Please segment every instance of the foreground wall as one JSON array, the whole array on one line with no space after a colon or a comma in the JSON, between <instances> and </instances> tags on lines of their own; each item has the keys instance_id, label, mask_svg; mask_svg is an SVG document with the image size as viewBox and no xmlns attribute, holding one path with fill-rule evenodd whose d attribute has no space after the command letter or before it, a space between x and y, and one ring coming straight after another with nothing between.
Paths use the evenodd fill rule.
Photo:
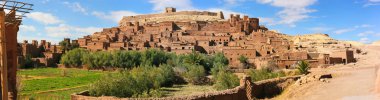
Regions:
<instances>
[{"instance_id":1,"label":"foreground wall","mask_svg":"<svg viewBox=\"0 0 380 100\"><path fill-rule=\"evenodd\" d=\"M188 99L195 100L252 100L255 98L261 99L264 98L269 98L274 96L280 94L283 89L292 84L296 80L301 76L295 76L293 77L287 77L272 79L251 83L250 77L246 77L241 79L240 82L240 86L236 87L232 89L224 90L225 91L210 92L202 94L193 95L177 97L153 98L121 98L113 97L109 96L95 97L88 96L88 91L83 92L76 94L71 95L71 100L190 100Z\"/></svg>"}]
</instances>

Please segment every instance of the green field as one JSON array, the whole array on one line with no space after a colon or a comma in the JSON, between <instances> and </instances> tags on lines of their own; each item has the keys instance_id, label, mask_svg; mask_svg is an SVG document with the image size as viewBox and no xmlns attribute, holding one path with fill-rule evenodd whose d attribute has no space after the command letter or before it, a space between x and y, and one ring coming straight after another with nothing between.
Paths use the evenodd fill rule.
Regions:
<instances>
[{"instance_id":1,"label":"green field","mask_svg":"<svg viewBox=\"0 0 380 100\"><path fill-rule=\"evenodd\" d=\"M99 79L104 75L111 72L96 71L92 71L77 69L69 69L49 68L40 68L36 69L20 70L17 72L19 80L21 78L19 97L21 99L25 98L44 99L70 99L70 94L87 90L88 85L94 82Z\"/></svg>"}]
</instances>

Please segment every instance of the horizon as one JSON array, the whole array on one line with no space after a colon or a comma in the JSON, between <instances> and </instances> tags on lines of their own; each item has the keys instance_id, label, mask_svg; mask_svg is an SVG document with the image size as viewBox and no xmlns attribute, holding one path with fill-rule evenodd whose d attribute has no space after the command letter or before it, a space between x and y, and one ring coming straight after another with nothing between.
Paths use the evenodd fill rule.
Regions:
<instances>
[{"instance_id":1,"label":"horizon","mask_svg":"<svg viewBox=\"0 0 380 100\"><path fill-rule=\"evenodd\" d=\"M275 30L288 35L298 35L320 33L327 34L331 37L338 40L353 41L369 44L380 40L380 29L378 29L380 23L376 23L376 17L380 15L380 12L375 12L380 9L380 0L358 0L346 1L338 0L334 1L314 0L298 0L297 2L289 3L284 0L212 0L208 1L196 0L178 0L174 1L166 0L156 0L136 1L138 0L110 2L99 0L93 0L89 2L87 0L81 1L63 0L65 1L51 0L32 1L24 0L20 1L34 4L34 10L24 19L19 31L18 41L21 42L24 40L46 40L56 44L64 38L76 39L83 36L92 34L100 31L104 28L108 28L118 26L118 21L124 16L128 16L148 14L161 13L165 7L173 7L180 11L196 10L197 11L210 11L215 12L222 11L226 20L232 14L248 15L250 17L260 18L260 25L264 25L271 30Z\"/></svg>"}]
</instances>

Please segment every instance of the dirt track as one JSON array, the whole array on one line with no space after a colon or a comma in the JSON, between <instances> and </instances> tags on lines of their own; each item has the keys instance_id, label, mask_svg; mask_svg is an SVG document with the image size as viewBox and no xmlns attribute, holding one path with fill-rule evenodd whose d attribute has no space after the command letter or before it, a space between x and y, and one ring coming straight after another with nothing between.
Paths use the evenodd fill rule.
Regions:
<instances>
[{"instance_id":1,"label":"dirt track","mask_svg":"<svg viewBox=\"0 0 380 100\"><path fill-rule=\"evenodd\" d=\"M363 47L369 53L365 55L354 55L359 58L358 62L354 64L342 65L336 65L331 67L327 69L313 69L312 72L315 73L332 73L333 78L328 80L329 83L320 82L318 81L299 86L300 85L293 85L286 89L283 94L273 99L288 100L380 100L380 96L375 93L375 89L376 71L377 67L380 67L380 47L366 46L368 47Z\"/></svg>"}]
</instances>

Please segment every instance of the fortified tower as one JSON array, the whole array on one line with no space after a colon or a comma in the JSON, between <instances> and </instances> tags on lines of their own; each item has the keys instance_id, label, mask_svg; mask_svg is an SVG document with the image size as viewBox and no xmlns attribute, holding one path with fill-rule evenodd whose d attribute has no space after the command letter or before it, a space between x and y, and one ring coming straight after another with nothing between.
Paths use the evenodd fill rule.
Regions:
<instances>
[{"instance_id":1,"label":"fortified tower","mask_svg":"<svg viewBox=\"0 0 380 100\"><path fill-rule=\"evenodd\" d=\"M176 12L176 8L171 7L167 7L166 9L165 7L165 13L171 13Z\"/></svg>"}]
</instances>

